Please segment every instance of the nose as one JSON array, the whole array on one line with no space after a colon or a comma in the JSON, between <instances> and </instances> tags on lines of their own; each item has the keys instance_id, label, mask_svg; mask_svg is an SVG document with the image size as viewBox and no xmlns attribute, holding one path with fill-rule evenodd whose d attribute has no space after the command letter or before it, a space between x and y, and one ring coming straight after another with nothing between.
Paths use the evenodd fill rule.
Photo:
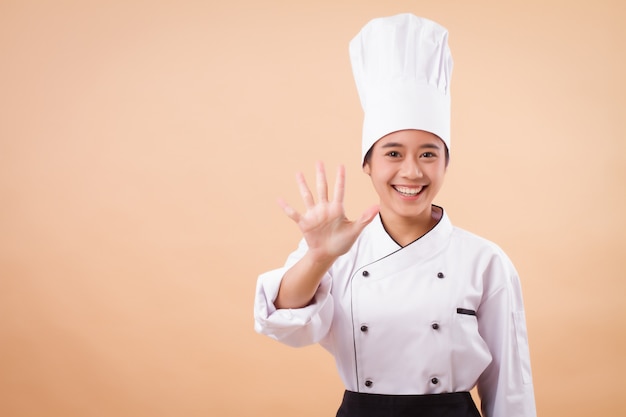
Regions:
<instances>
[{"instance_id":1,"label":"nose","mask_svg":"<svg viewBox=\"0 0 626 417\"><path fill-rule=\"evenodd\" d=\"M403 162L401 167L401 171L400 173L402 177L409 179L422 178L423 174L418 163L415 159L411 158L406 158Z\"/></svg>"}]
</instances>

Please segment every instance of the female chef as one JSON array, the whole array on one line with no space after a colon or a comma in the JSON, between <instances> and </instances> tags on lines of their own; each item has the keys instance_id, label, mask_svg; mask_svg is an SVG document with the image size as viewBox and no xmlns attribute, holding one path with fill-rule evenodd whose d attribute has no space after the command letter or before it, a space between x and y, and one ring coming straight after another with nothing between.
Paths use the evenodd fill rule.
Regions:
<instances>
[{"instance_id":1,"label":"female chef","mask_svg":"<svg viewBox=\"0 0 626 417\"><path fill-rule=\"evenodd\" d=\"M530 417L536 415L522 296L517 272L506 254L497 245L452 225L444 209L432 204L443 182L450 151L450 78L452 67L446 29L432 21L407 14L371 20L349 44L352 67L364 114L362 145L363 170L370 177L380 203L366 210L356 222L345 218L343 205L345 169L339 168L333 194L329 200L325 170L321 163L317 165L314 193L300 173L297 180L306 210L301 214L283 201L282 209L298 226L304 236L297 250L288 257L284 267L259 275L255 303L255 330L291 346L319 343L333 355L346 390L337 417L398 417L419 416L480 417L469 391L477 385L483 417Z\"/></svg>"}]
</instances>

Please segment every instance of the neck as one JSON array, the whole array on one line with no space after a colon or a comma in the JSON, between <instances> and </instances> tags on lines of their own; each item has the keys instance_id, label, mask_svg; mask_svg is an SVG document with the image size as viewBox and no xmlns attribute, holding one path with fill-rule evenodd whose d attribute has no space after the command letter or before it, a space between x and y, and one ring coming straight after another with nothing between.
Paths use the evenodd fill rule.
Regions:
<instances>
[{"instance_id":1,"label":"neck","mask_svg":"<svg viewBox=\"0 0 626 417\"><path fill-rule=\"evenodd\" d=\"M384 228L393 240L403 247L413 242L427 233L438 223L444 213L440 207L432 206L418 216L404 217L386 213L381 207L380 215Z\"/></svg>"}]
</instances>

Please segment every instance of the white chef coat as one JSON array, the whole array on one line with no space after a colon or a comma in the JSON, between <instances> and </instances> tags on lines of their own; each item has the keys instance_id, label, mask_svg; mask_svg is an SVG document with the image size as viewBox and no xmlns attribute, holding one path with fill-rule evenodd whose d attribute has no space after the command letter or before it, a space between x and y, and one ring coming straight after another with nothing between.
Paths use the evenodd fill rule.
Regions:
<instances>
[{"instance_id":1,"label":"white chef coat","mask_svg":"<svg viewBox=\"0 0 626 417\"><path fill-rule=\"evenodd\" d=\"M274 303L283 274L306 253L307 246L303 239L296 251L290 254L284 267L259 275L257 285L254 313L256 331L294 347L319 343L334 356L342 380L347 390L375 394L429 394L469 391L477 384L484 417L530 417L536 415L523 303L518 275L507 255L495 244L452 225L445 211L439 223L424 236L402 248L386 233L379 215L366 227L350 250L338 259L324 276L311 304L301 309L275 309Z\"/></svg>"}]
</instances>

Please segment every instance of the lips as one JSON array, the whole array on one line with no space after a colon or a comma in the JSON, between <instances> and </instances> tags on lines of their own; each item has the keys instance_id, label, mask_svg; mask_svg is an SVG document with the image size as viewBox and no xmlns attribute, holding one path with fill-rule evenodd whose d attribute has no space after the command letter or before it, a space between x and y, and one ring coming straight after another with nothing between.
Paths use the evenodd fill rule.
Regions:
<instances>
[{"instance_id":1,"label":"lips","mask_svg":"<svg viewBox=\"0 0 626 417\"><path fill-rule=\"evenodd\" d=\"M395 185L392 187L400 194L406 197L414 197L418 195L424 188L424 186L411 187Z\"/></svg>"}]
</instances>

